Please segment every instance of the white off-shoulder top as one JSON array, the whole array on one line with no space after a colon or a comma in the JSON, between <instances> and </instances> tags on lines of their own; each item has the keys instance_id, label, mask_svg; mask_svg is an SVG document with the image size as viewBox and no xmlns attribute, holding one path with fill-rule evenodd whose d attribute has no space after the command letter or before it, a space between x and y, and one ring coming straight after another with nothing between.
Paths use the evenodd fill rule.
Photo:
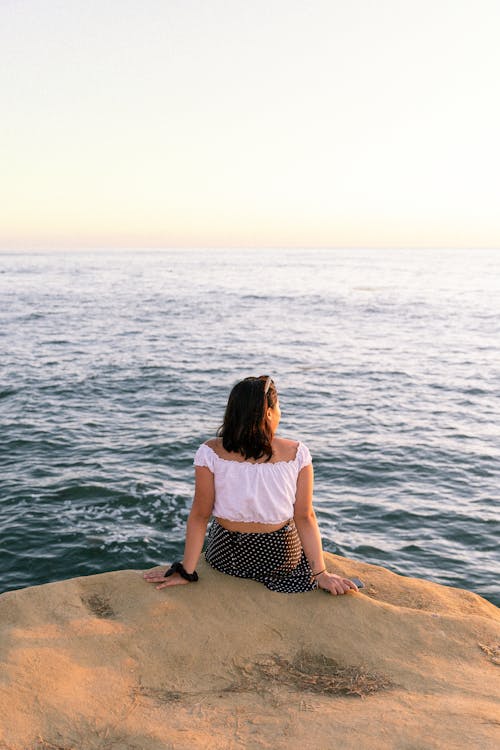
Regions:
<instances>
[{"instance_id":1,"label":"white off-shoulder top","mask_svg":"<svg viewBox=\"0 0 500 750\"><path fill-rule=\"evenodd\" d=\"M223 459L217 455L213 449L205 443L198 448L194 458L194 465L206 467L214 474L215 498L213 516L237 522L255 522L271 524L284 523L293 517L297 480L300 470L305 466L312 463L311 455L306 445L299 441L295 458L289 461L258 463Z\"/></svg>"}]
</instances>

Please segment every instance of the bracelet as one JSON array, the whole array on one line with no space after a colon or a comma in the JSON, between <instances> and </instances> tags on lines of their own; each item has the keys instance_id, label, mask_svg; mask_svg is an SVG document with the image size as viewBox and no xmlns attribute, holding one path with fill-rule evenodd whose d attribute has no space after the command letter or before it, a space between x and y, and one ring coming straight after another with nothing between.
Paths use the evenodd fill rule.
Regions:
<instances>
[{"instance_id":1,"label":"bracelet","mask_svg":"<svg viewBox=\"0 0 500 750\"><path fill-rule=\"evenodd\" d=\"M322 570L317 573L312 573L313 578L314 577L318 576L323 573L327 571L326 567L325 569Z\"/></svg>"},{"instance_id":2,"label":"bracelet","mask_svg":"<svg viewBox=\"0 0 500 750\"><path fill-rule=\"evenodd\" d=\"M179 573L182 578L190 582L194 582L198 581L198 575L196 571L192 573L188 573L185 569L183 565L180 561L177 561L172 564L170 568L165 572L164 577L168 577L175 573Z\"/></svg>"}]
</instances>

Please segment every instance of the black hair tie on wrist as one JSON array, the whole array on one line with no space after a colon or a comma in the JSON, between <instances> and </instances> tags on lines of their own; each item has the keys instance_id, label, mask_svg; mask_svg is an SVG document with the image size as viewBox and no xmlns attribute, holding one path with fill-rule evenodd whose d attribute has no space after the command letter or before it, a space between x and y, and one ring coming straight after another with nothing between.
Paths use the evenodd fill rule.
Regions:
<instances>
[{"instance_id":1,"label":"black hair tie on wrist","mask_svg":"<svg viewBox=\"0 0 500 750\"><path fill-rule=\"evenodd\" d=\"M168 577L175 573L179 573L182 578L190 582L194 582L198 581L198 575L196 571L192 573L188 573L185 569L183 565L180 561L177 561L172 564L170 568L165 572L164 577Z\"/></svg>"}]
</instances>

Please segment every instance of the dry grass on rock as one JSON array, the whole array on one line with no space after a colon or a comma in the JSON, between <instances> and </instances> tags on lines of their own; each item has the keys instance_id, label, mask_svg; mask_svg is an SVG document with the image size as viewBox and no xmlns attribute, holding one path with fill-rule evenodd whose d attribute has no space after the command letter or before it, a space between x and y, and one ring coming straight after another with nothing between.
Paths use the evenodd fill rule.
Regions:
<instances>
[{"instance_id":1,"label":"dry grass on rock","mask_svg":"<svg viewBox=\"0 0 500 750\"><path fill-rule=\"evenodd\" d=\"M297 691L320 693L324 695L350 695L362 697L394 686L386 675L368 672L361 666L342 666L326 656L301 650L292 661L276 655L263 657L241 668L244 676L240 686L233 686L233 690L237 687L241 690L274 685L285 686Z\"/></svg>"}]
</instances>

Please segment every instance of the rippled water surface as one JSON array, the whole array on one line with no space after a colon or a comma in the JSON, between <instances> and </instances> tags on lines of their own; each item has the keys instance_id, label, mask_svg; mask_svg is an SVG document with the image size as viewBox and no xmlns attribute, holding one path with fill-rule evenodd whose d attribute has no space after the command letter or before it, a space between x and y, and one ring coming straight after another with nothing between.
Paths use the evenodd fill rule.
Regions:
<instances>
[{"instance_id":1,"label":"rippled water surface","mask_svg":"<svg viewBox=\"0 0 500 750\"><path fill-rule=\"evenodd\" d=\"M316 481L316 507L326 550L386 567L396 572L470 589L499 605L500 353L500 251L263 251L204 251L0 254L0 591L112 569L149 567L182 553L184 527L192 496L192 458L199 443L213 435L220 422L229 389L236 380L249 374L272 373L279 389L283 415L280 434L305 440L313 453Z\"/></svg>"}]
</instances>

